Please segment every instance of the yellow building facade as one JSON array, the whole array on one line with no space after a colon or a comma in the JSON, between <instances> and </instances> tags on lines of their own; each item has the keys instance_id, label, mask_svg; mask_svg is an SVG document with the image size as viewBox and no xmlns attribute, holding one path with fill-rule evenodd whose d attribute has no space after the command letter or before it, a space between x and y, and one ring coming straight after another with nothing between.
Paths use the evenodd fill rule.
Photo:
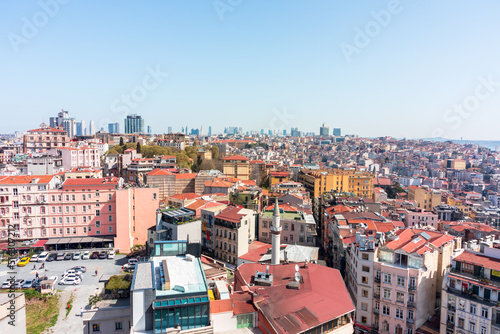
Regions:
<instances>
[{"instance_id":1,"label":"yellow building facade","mask_svg":"<svg viewBox=\"0 0 500 334\"><path fill-rule=\"evenodd\" d=\"M310 193L312 197L318 197L325 192L344 193L351 193L358 197L372 197L373 189L373 174L366 172L362 172L355 170L346 170L336 169L334 170L301 170L298 179Z\"/></svg>"}]
</instances>

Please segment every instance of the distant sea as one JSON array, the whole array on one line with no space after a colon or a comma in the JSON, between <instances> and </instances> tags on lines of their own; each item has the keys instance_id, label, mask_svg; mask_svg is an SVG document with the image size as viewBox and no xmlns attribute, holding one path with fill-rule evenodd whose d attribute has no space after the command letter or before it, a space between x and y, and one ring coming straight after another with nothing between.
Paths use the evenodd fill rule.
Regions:
<instances>
[{"instance_id":1,"label":"distant sea","mask_svg":"<svg viewBox=\"0 0 500 334\"><path fill-rule=\"evenodd\" d=\"M423 140L428 141L434 141L438 142L451 141L455 143L462 144L477 144L477 145L485 147L492 150L497 151L500 149L500 141L478 140L461 140L449 139L438 137L436 138L422 138Z\"/></svg>"}]
</instances>

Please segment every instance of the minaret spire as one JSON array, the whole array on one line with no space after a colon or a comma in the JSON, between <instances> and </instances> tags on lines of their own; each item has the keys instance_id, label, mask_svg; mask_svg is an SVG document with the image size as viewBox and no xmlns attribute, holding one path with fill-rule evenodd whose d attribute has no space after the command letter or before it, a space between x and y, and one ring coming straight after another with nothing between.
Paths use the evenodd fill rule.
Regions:
<instances>
[{"instance_id":1,"label":"minaret spire","mask_svg":"<svg viewBox=\"0 0 500 334\"><path fill-rule=\"evenodd\" d=\"M271 227L272 241L272 251L271 264L274 265L280 264L280 237L281 231L280 218L280 214L278 202L278 197L276 196L274 211L273 216L273 223Z\"/></svg>"}]
</instances>

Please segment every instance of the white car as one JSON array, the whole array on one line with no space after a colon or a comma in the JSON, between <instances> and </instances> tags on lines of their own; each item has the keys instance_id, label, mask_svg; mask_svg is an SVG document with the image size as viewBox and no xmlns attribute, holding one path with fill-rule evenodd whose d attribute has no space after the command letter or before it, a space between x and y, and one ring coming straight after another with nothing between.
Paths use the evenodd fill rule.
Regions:
<instances>
[{"instance_id":1,"label":"white car","mask_svg":"<svg viewBox=\"0 0 500 334\"><path fill-rule=\"evenodd\" d=\"M7 289L11 287L12 283L12 281L8 280L4 282L1 287L3 289Z\"/></svg>"},{"instance_id":2,"label":"white car","mask_svg":"<svg viewBox=\"0 0 500 334\"><path fill-rule=\"evenodd\" d=\"M37 262L38 260L39 255L38 254L34 254L30 259L30 262Z\"/></svg>"},{"instance_id":3,"label":"white car","mask_svg":"<svg viewBox=\"0 0 500 334\"><path fill-rule=\"evenodd\" d=\"M45 260L46 260L49 253L47 252L42 252L38 257L37 263L38 262L45 262Z\"/></svg>"},{"instance_id":4,"label":"white car","mask_svg":"<svg viewBox=\"0 0 500 334\"><path fill-rule=\"evenodd\" d=\"M56 276L52 276L47 279L50 281L54 281L54 285L58 280L58 277Z\"/></svg>"},{"instance_id":5,"label":"white car","mask_svg":"<svg viewBox=\"0 0 500 334\"><path fill-rule=\"evenodd\" d=\"M114 250L111 250L108 254L108 259L114 259L115 255L115 254Z\"/></svg>"},{"instance_id":6,"label":"white car","mask_svg":"<svg viewBox=\"0 0 500 334\"><path fill-rule=\"evenodd\" d=\"M62 285L76 285L81 283L81 280L79 278L75 277L67 277L65 278L64 278L57 284Z\"/></svg>"},{"instance_id":7,"label":"white car","mask_svg":"<svg viewBox=\"0 0 500 334\"><path fill-rule=\"evenodd\" d=\"M71 259L75 260L79 260L81 257L81 252L78 251L73 254L73 258Z\"/></svg>"},{"instance_id":8,"label":"white car","mask_svg":"<svg viewBox=\"0 0 500 334\"><path fill-rule=\"evenodd\" d=\"M82 260L88 260L90 257L90 251L84 251L83 255L81 257Z\"/></svg>"}]
</instances>

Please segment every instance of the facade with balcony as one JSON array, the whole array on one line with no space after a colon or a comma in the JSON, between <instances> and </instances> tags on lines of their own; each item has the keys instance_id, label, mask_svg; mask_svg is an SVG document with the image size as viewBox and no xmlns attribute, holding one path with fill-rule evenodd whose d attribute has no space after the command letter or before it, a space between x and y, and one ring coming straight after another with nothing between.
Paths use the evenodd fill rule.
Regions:
<instances>
[{"instance_id":1,"label":"facade with balcony","mask_svg":"<svg viewBox=\"0 0 500 334\"><path fill-rule=\"evenodd\" d=\"M454 257L443 282L442 291L440 333L467 333L496 334L500 333L500 249L488 247L482 244L481 251L477 252L466 250Z\"/></svg>"}]
</instances>

